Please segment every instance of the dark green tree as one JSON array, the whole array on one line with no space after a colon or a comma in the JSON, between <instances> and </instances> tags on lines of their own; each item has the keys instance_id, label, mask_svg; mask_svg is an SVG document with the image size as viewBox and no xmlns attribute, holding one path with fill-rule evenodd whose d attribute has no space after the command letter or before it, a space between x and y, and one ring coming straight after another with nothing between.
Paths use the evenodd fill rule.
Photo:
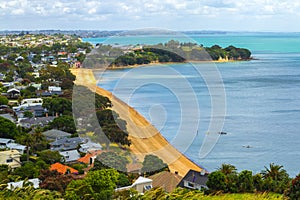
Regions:
<instances>
[{"instance_id":1,"label":"dark green tree","mask_svg":"<svg viewBox=\"0 0 300 200\"><path fill-rule=\"evenodd\" d=\"M252 172L247 170L244 170L240 172L238 176L238 184L239 192L253 192L254 190L254 186Z\"/></svg>"},{"instance_id":2,"label":"dark green tree","mask_svg":"<svg viewBox=\"0 0 300 200\"><path fill-rule=\"evenodd\" d=\"M292 200L299 200L300 198L300 174L298 174L290 183L286 192L285 191L285 195L289 197Z\"/></svg>"},{"instance_id":3,"label":"dark green tree","mask_svg":"<svg viewBox=\"0 0 300 200\"><path fill-rule=\"evenodd\" d=\"M142 170L143 173L148 173L146 174L151 175L161 171L168 170L168 165L161 160L160 158L155 155L153 155L149 154L151 155L146 155L143 162L143 166L141 170Z\"/></svg>"},{"instance_id":4,"label":"dark green tree","mask_svg":"<svg viewBox=\"0 0 300 200\"><path fill-rule=\"evenodd\" d=\"M7 105L8 104L8 100L7 97L0 95L0 105Z\"/></svg>"},{"instance_id":5,"label":"dark green tree","mask_svg":"<svg viewBox=\"0 0 300 200\"><path fill-rule=\"evenodd\" d=\"M208 180L206 184L211 192L224 191L226 188L226 176L220 171L216 171L211 173L208 175Z\"/></svg>"},{"instance_id":6,"label":"dark green tree","mask_svg":"<svg viewBox=\"0 0 300 200\"><path fill-rule=\"evenodd\" d=\"M7 119L3 117L0 117L0 138L9 138L14 139L19 135L19 131L17 129L16 125L14 123Z\"/></svg>"},{"instance_id":7,"label":"dark green tree","mask_svg":"<svg viewBox=\"0 0 300 200\"><path fill-rule=\"evenodd\" d=\"M97 161L97 164L95 164L94 169L95 170L109 168L113 168L119 171L123 172L127 172L127 170L126 166L129 162L126 157L121 156L117 154L114 152L104 152L97 156L96 163Z\"/></svg>"},{"instance_id":8,"label":"dark green tree","mask_svg":"<svg viewBox=\"0 0 300 200\"><path fill-rule=\"evenodd\" d=\"M92 171L88 173L86 177L84 178L85 179L72 181L68 186L66 190L65 200L66 199L79 199L92 199L107 200L112 199L112 196L118 180L119 174L116 170L112 169L104 169L102 170Z\"/></svg>"},{"instance_id":9,"label":"dark green tree","mask_svg":"<svg viewBox=\"0 0 300 200\"><path fill-rule=\"evenodd\" d=\"M76 128L74 120L72 116L63 116L65 115L58 117L53 120L53 121L49 123L50 128L52 129L56 129L64 131L72 134L76 133Z\"/></svg>"}]
</instances>

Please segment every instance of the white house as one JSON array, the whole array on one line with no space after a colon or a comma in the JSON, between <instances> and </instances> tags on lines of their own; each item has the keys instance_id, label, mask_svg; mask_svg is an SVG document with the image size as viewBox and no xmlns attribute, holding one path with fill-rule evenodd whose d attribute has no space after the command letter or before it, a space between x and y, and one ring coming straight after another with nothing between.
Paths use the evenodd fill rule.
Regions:
<instances>
[{"instance_id":1,"label":"white house","mask_svg":"<svg viewBox=\"0 0 300 200\"><path fill-rule=\"evenodd\" d=\"M10 150L6 151L0 151L0 164L4 164L8 165L11 169L14 169L22 166L21 165L20 159L21 155L19 151L17 150Z\"/></svg>"},{"instance_id":2,"label":"white house","mask_svg":"<svg viewBox=\"0 0 300 200\"><path fill-rule=\"evenodd\" d=\"M131 188L135 189L140 194L145 194L143 193L151 189L152 187L152 181L151 179L140 176L132 185L128 186L115 189L115 191L119 191L128 190Z\"/></svg>"},{"instance_id":3,"label":"white house","mask_svg":"<svg viewBox=\"0 0 300 200\"><path fill-rule=\"evenodd\" d=\"M13 190L17 188L23 188L24 186L24 185L28 184L33 186L35 189L39 188L39 186L40 180L37 178L33 178L35 179L28 179L28 180L24 182L24 180L16 182L11 182L7 183L7 188L11 190Z\"/></svg>"}]
</instances>

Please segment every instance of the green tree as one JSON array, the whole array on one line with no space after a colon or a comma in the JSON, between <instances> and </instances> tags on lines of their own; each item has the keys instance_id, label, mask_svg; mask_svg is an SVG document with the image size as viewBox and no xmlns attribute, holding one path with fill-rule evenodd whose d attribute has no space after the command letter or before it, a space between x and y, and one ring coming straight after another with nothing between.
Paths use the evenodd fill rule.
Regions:
<instances>
[{"instance_id":1,"label":"green tree","mask_svg":"<svg viewBox=\"0 0 300 200\"><path fill-rule=\"evenodd\" d=\"M0 95L0 105L7 105L8 104L8 100L7 97Z\"/></svg>"},{"instance_id":2,"label":"green tree","mask_svg":"<svg viewBox=\"0 0 300 200\"><path fill-rule=\"evenodd\" d=\"M300 174L298 174L290 183L286 192L285 191L285 195L289 197L292 200L299 200L300 198Z\"/></svg>"},{"instance_id":3,"label":"green tree","mask_svg":"<svg viewBox=\"0 0 300 200\"><path fill-rule=\"evenodd\" d=\"M263 177L264 182L263 187L264 190L266 190L279 193L283 193L287 186L288 186L289 180L290 182L289 176L286 171L286 170L283 169L283 166L279 165L274 165L276 164L272 163L269 165L269 169L268 167L265 167L265 171L264 169L261 173Z\"/></svg>"},{"instance_id":4,"label":"green tree","mask_svg":"<svg viewBox=\"0 0 300 200\"><path fill-rule=\"evenodd\" d=\"M126 157L121 156L117 154L114 152L104 152L97 156L96 162L101 162L97 164L96 165L94 170L108 168L113 168L119 171L126 172L127 170L126 166L129 162ZM96 167L98 168L95 168Z\"/></svg>"},{"instance_id":5,"label":"green tree","mask_svg":"<svg viewBox=\"0 0 300 200\"><path fill-rule=\"evenodd\" d=\"M27 178L37 178L39 175L39 171L40 169L36 167L34 163L32 162L26 162L20 167L15 169L12 173L13 175L17 175L21 177L22 181L23 180Z\"/></svg>"},{"instance_id":6,"label":"green tree","mask_svg":"<svg viewBox=\"0 0 300 200\"><path fill-rule=\"evenodd\" d=\"M58 151L44 150L36 153L38 154L38 155L40 159L47 163L48 164L53 164L57 162L61 162L63 159L63 158L59 153Z\"/></svg>"},{"instance_id":7,"label":"green tree","mask_svg":"<svg viewBox=\"0 0 300 200\"><path fill-rule=\"evenodd\" d=\"M28 111L24 111L24 117L27 118L32 118L34 116L32 112Z\"/></svg>"},{"instance_id":8,"label":"green tree","mask_svg":"<svg viewBox=\"0 0 300 200\"><path fill-rule=\"evenodd\" d=\"M30 149L34 143L34 141L32 135L28 134L25 134L17 138L17 141L22 144L25 145L26 145L26 156L28 162L29 160Z\"/></svg>"},{"instance_id":9,"label":"green tree","mask_svg":"<svg viewBox=\"0 0 300 200\"><path fill-rule=\"evenodd\" d=\"M78 200L83 199L93 199L106 200L111 199L118 180L119 175L117 171L113 169L104 169L102 170L92 171L88 173L86 177L84 178L85 179L72 181L68 186L66 190L65 200L66 199Z\"/></svg>"},{"instance_id":10,"label":"green tree","mask_svg":"<svg viewBox=\"0 0 300 200\"><path fill-rule=\"evenodd\" d=\"M19 134L19 133L15 124L9 120L3 117L0 117L0 138L8 138L15 139Z\"/></svg>"},{"instance_id":11,"label":"green tree","mask_svg":"<svg viewBox=\"0 0 300 200\"><path fill-rule=\"evenodd\" d=\"M155 155L153 155L149 154L151 155L146 155L142 164L144 164L143 165L142 169L141 169L143 173L146 173L150 175L164 170L168 170L168 165L161 160L160 158Z\"/></svg>"},{"instance_id":12,"label":"green tree","mask_svg":"<svg viewBox=\"0 0 300 200\"><path fill-rule=\"evenodd\" d=\"M224 175L233 174L231 173L236 173L236 169L237 171L236 167L230 164L222 164L220 168L218 168L218 171L221 171Z\"/></svg>"},{"instance_id":13,"label":"green tree","mask_svg":"<svg viewBox=\"0 0 300 200\"><path fill-rule=\"evenodd\" d=\"M220 191L224 191L226 188L226 176L220 171L216 171L211 173L208 175L208 180L206 184L208 186L209 190L213 192Z\"/></svg>"},{"instance_id":14,"label":"green tree","mask_svg":"<svg viewBox=\"0 0 300 200\"><path fill-rule=\"evenodd\" d=\"M254 188L254 186L252 172L247 170L244 170L240 172L238 176L238 181L239 191L242 192L253 192Z\"/></svg>"},{"instance_id":15,"label":"green tree","mask_svg":"<svg viewBox=\"0 0 300 200\"><path fill-rule=\"evenodd\" d=\"M44 99L43 103L43 107L47 109L50 114L55 115L57 112L57 114L70 115L72 114L72 104L71 100L64 98L56 97L58 98L50 98Z\"/></svg>"},{"instance_id":16,"label":"green tree","mask_svg":"<svg viewBox=\"0 0 300 200\"><path fill-rule=\"evenodd\" d=\"M76 128L74 120L72 116L62 116L55 118L51 123L50 121L49 125L51 129L56 129L64 131L72 134L76 133Z\"/></svg>"}]
</instances>

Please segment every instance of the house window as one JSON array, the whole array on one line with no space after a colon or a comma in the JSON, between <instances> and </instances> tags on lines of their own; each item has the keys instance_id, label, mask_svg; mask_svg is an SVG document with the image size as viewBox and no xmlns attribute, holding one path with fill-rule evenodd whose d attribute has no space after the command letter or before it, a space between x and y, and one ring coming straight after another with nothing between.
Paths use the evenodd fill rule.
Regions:
<instances>
[{"instance_id":1,"label":"house window","mask_svg":"<svg viewBox=\"0 0 300 200\"><path fill-rule=\"evenodd\" d=\"M152 185L145 185L144 188L146 191L151 189L152 187Z\"/></svg>"},{"instance_id":2,"label":"house window","mask_svg":"<svg viewBox=\"0 0 300 200\"><path fill-rule=\"evenodd\" d=\"M194 183L188 182L188 187L193 188L195 187Z\"/></svg>"},{"instance_id":3,"label":"house window","mask_svg":"<svg viewBox=\"0 0 300 200\"><path fill-rule=\"evenodd\" d=\"M12 163L13 161L12 157L11 159L7 159L6 162L7 163Z\"/></svg>"}]
</instances>

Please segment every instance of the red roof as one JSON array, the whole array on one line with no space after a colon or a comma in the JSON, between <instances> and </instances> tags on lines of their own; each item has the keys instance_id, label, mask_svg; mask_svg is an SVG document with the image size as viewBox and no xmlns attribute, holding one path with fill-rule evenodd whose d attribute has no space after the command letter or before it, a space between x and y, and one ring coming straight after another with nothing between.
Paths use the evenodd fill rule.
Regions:
<instances>
[{"instance_id":1,"label":"red roof","mask_svg":"<svg viewBox=\"0 0 300 200\"><path fill-rule=\"evenodd\" d=\"M93 153L87 153L85 156L78 159L79 162L87 164L90 164L90 158L93 157L94 157L99 154L103 152L104 151L98 150L96 151L91 152Z\"/></svg>"},{"instance_id":2,"label":"red roof","mask_svg":"<svg viewBox=\"0 0 300 200\"><path fill-rule=\"evenodd\" d=\"M70 172L70 173L74 174L78 174L78 171L75 169L70 167L57 162L58 163L53 164L50 166L50 170L53 171L55 170L62 174L66 174L66 173L69 168Z\"/></svg>"}]
</instances>

